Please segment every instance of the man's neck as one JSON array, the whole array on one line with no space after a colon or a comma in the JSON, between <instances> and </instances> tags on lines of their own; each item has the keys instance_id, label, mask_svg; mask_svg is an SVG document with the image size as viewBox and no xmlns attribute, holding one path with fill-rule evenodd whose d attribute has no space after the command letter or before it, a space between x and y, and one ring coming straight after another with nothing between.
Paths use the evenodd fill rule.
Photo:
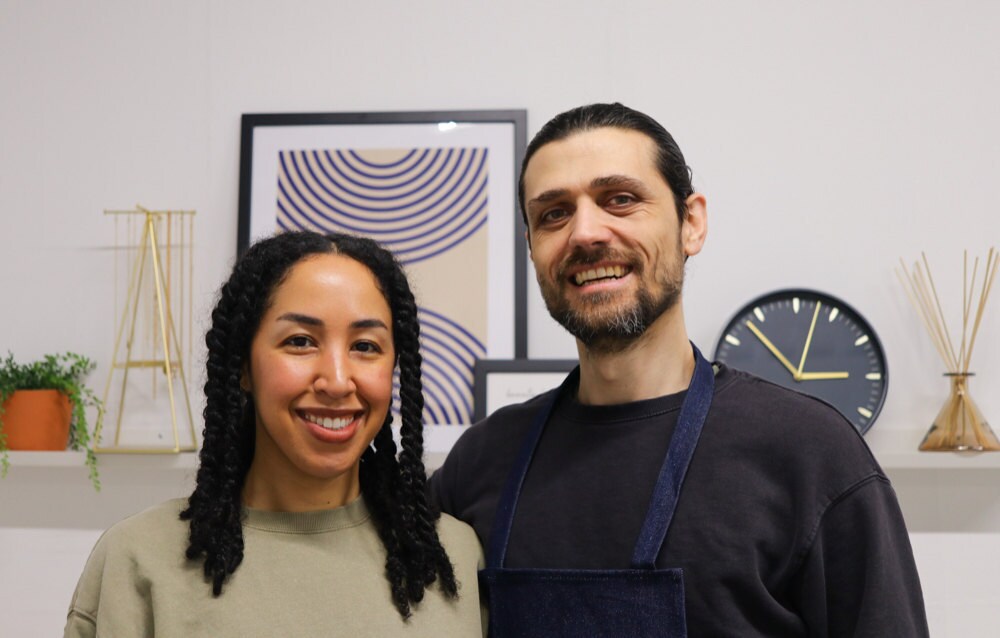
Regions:
<instances>
[{"instance_id":1,"label":"man's neck","mask_svg":"<svg viewBox=\"0 0 1000 638\"><path fill-rule=\"evenodd\" d=\"M583 343L577 342L581 369L578 399L581 403L591 405L613 405L648 399L675 393L687 389L695 367L693 354L683 321L683 313L679 302L675 307L660 316L638 340L619 351L611 352L590 351Z\"/></svg>"}]
</instances>

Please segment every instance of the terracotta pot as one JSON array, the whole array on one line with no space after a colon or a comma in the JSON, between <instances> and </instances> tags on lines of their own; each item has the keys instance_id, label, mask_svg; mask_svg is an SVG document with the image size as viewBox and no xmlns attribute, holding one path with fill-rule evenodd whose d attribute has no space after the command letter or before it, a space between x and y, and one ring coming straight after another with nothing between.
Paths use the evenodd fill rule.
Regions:
<instances>
[{"instance_id":1,"label":"terracotta pot","mask_svg":"<svg viewBox=\"0 0 1000 638\"><path fill-rule=\"evenodd\" d=\"M65 450L68 444L71 415L71 402L66 395L56 390L16 390L3 405L4 413L0 416L2 432L6 435L8 449L13 450Z\"/></svg>"}]
</instances>

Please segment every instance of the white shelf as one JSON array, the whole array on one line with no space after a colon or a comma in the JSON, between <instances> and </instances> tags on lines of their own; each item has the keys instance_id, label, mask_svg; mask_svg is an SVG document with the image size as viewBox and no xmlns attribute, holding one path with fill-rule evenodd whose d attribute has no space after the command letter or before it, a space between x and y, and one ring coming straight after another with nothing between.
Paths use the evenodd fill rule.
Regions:
<instances>
[{"instance_id":1,"label":"white shelf","mask_svg":"<svg viewBox=\"0 0 1000 638\"><path fill-rule=\"evenodd\" d=\"M889 470L929 469L934 470L1000 470L1000 452L923 452L915 451L888 451L876 452L876 457L883 468Z\"/></svg>"},{"instance_id":2,"label":"white shelf","mask_svg":"<svg viewBox=\"0 0 1000 638\"><path fill-rule=\"evenodd\" d=\"M923 432L916 432L906 429L893 429L882 424L882 429L877 425L864 437L884 470L1000 470L1000 452L922 452L917 449L923 437Z\"/></svg>"},{"instance_id":3,"label":"white shelf","mask_svg":"<svg viewBox=\"0 0 1000 638\"><path fill-rule=\"evenodd\" d=\"M192 470L198 467L198 454L193 452L154 454L126 453L98 454L98 467L124 468L141 467L163 469ZM85 466L85 452L73 451L10 451L9 455L11 467L31 467L72 468Z\"/></svg>"},{"instance_id":4,"label":"white shelf","mask_svg":"<svg viewBox=\"0 0 1000 638\"><path fill-rule=\"evenodd\" d=\"M922 434L906 430L876 427L865 438L883 469L891 470L1000 470L1000 452L921 452L917 450ZM145 468L149 469L189 471L198 468L198 454L193 452L183 452L176 454L130 454L126 453L98 454L99 468ZM11 467L78 467L84 464L83 452L9 452ZM448 450L466 426L430 426L425 433L425 460L429 470L440 466Z\"/></svg>"}]
</instances>

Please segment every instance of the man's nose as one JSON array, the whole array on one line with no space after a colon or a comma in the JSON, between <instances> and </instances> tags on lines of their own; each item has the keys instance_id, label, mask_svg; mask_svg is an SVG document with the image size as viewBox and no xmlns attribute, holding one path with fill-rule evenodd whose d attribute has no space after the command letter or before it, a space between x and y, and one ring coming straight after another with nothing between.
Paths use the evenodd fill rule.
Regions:
<instances>
[{"instance_id":1,"label":"man's nose","mask_svg":"<svg viewBox=\"0 0 1000 638\"><path fill-rule=\"evenodd\" d=\"M610 242L612 235L608 222L608 214L592 200L586 200L579 203L570 223L570 241L571 245L591 246L597 244L604 244Z\"/></svg>"}]
</instances>

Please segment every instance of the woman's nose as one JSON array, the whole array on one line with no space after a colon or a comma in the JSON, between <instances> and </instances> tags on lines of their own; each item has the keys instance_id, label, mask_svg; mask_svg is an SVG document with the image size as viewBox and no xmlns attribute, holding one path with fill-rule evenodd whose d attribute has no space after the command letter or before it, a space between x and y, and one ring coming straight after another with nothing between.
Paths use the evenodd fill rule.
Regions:
<instances>
[{"instance_id":1,"label":"woman's nose","mask_svg":"<svg viewBox=\"0 0 1000 638\"><path fill-rule=\"evenodd\" d=\"M313 387L316 392L335 397L345 396L351 394L356 390L351 363L347 355L336 354L331 356L322 358L314 379Z\"/></svg>"}]
</instances>

